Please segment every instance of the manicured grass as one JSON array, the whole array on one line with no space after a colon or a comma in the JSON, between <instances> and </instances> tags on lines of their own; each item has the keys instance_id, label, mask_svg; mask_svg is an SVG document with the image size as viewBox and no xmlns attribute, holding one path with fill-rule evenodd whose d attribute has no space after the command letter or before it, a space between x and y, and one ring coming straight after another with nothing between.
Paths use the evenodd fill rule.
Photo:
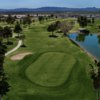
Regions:
<instances>
[{"instance_id":1,"label":"manicured grass","mask_svg":"<svg viewBox=\"0 0 100 100\"><path fill-rule=\"evenodd\" d=\"M89 64L93 62L92 61L87 55L76 46L66 37L62 38L61 34L59 33L60 34L58 38L49 38L48 35L52 33L50 33L46 31L47 25L54 21L52 21L46 23L40 24L38 22L33 24L28 30L28 28L24 30L24 34L26 35L25 45L28 47L24 48L21 48L14 53L12 55L23 52L32 52L33 54L26 57L23 60L19 61L12 61L10 60L10 56L6 58L5 63L5 70L8 75L9 79L9 82L11 86L10 91L4 98L4 100L96 100L96 93L94 89L93 88L92 80L90 79L89 72Z\"/></svg>"},{"instance_id":2,"label":"manicured grass","mask_svg":"<svg viewBox=\"0 0 100 100\"><path fill-rule=\"evenodd\" d=\"M75 60L71 55L67 55L63 53L49 52L50 53L46 53L40 56L36 62L33 62L33 64L30 64L32 65L28 67L26 71L26 76L34 83L36 83L42 86L57 86L61 85L65 82L69 75L70 71L71 71L73 66L75 62ZM67 59L67 62L64 60Z\"/></svg>"},{"instance_id":3,"label":"manicured grass","mask_svg":"<svg viewBox=\"0 0 100 100\"><path fill-rule=\"evenodd\" d=\"M74 26L70 32L73 33L78 31L80 27L80 25L76 22Z\"/></svg>"},{"instance_id":4,"label":"manicured grass","mask_svg":"<svg viewBox=\"0 0 100 100\"><path fill-rule=\"evenodd\" d=\"M100 30L98 26L100 26L100 20L99 19L95 19L95 23L91 25L91 24L86 27L86 28L90 30L91 33L98 33Z\"/></svg>"},{"instance_id":5,"label":"manicured grass","mask_svg":"<svg viewBox=\"0 0 100 100\"><path fill-rule=\"evenodd\" d=\"M85 28L89 30L91 34L95 34L100 32L99 25L100 27L100 19L95 19L95 23L93 24L88 24ZM79 27L80 28L82 27L76 22L73 28L70 32L73 33L79 31Z\"/></svg>"},{"instance_id":6,"label":"manicured grass","mask_svg":"<svg viewBox=\"0 0 100 100\"><path fill-rule=\"evenodd\" d=\"M7 51L11 50L12 49L17 46L18 42L18 39L12 38L11 37L10 42L14 43L10 45L7 45Z\"/></svg>"}]
</instances>

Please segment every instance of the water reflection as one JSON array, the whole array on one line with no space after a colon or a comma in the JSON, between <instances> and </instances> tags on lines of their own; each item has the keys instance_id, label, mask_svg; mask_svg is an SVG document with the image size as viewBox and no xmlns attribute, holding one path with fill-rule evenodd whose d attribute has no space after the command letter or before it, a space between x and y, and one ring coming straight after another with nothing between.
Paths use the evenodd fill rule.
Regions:
<instances>
[{"instance_id":1,"label":"water reflection","mask_svg":"<svg viewBox=\"0 0 100 100\"><path fill-rule=\"evenodd\" d=\"M86 36L90 35L89 34L89 31L85 30L83 32L79 32L76 37L76 41L83 42L85 41Z\"/></svg>"},{"instance_id":2,"label":"water reflection","mask_svg":"<svg viewBox=\"0 0 100 100\"><path fill-rule=\"evenodd\" d=\"M98 37L98 44L100 44L100 36L96 36Z\"/></svg>"},{"instance_id":3,"label":"water reflection","mask_svg":"<svg viewBox=\"0 0 100 100\"><path fill-rule=\"evenodd\" d=\"M70 38L80 45L80 46L89 52L98 59L100 60L100 36L99 36L96 34L83 34L73 33L75 34L70 34L69 37Z\"/></svg>"},{"instance_id":4,"label":"water reflection","mask_svg":"<svg viewBox=\"0 0 100 100\"><path fill-rule=\"evenodd\" d=\"M76 41L82 42L86 41L85 40L86 35L82 34L80 34L76 36Z\"/></svg>"}]
</instances>

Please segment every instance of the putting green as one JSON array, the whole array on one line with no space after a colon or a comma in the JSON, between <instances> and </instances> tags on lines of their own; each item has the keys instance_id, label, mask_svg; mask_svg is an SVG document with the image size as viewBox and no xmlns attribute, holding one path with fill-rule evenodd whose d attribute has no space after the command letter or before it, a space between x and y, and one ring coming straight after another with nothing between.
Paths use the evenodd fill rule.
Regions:
<instances>
[{"instance_id":1,"label":"putting green","mask_svg":"<svg viewBox=\"0 0 100 100\"><path fill-rule=\"evenodd\" d=\"M59 86L63 84L67 79L70 73L70 72L74 65L76 61L72 56L67 54L67 55L64 53L48 52L50 53L45 53L38 58L37 61L30 65L26 70L26 75L30 81L31 80L34 83L39 85L42 86L50 87Z\"/></svg>"}]
</instances>

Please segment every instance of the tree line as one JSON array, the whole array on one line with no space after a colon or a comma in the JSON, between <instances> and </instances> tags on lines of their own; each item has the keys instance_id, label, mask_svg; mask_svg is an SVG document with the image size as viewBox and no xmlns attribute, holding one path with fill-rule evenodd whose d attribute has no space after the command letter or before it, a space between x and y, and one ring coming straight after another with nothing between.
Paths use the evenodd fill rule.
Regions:
<instances>
[{"instance_id":1,"label":"tree line","mask_svg":"<svg viewBox=\"0 0 100 100\"><path fill-rule=\"evenodd\" d=\"M3 67L5 55L6 51L6 47L3 43L2 41L2 37L0 35L0 100L2 100L2 98L5 94L6 96L6 94L9 90L10 86L9 87L8 79L4 71L4 65Z\"/></svg>"},{"instance_id":2,"label":"tree line","mask_svg":"<svg viewBox=\"0 0 100 100\"><path fill-rule=\"evenodd\" d=\"M94 24L95 22L95 18L94 17L90 18L88 18L85 16L79 16L77 20L77 21L81 27L85 27L89 24Z\"/></svg>"},{"instance_id":3,"label":"tree line","mask_svg":"<svg viewBox=\"0 0 100 100\"><path fill-rule=\"evenodd\" d=\"M94 88L97 92L97 100L100 100L100 92L99 94L100 88L100 61L96 61L96 59L94 65L92 64L90 64L91 69L90 74L92 81L93 79L93 84ZM97 72L96 69L95 68L97 68Z\"/></svg>"}]
</instances>

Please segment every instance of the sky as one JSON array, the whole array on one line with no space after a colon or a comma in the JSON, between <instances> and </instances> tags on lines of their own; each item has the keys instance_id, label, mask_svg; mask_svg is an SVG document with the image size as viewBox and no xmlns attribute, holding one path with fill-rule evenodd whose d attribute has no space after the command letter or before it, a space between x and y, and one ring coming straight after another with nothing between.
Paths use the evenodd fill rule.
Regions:
<instances>
[{"instance_id":1,"label":"sky","mask_svg":"<svg viewBox=\"0 0 100 100\"><path fill-rule=\"evenodd\" d=\"M0 10L2 8L3 9L7 9L22 8L32 8L47 7L63 7L78 8L93 7L95 7L100 8L100 0L0 0Z\"/></svg>"}]
</instances>

